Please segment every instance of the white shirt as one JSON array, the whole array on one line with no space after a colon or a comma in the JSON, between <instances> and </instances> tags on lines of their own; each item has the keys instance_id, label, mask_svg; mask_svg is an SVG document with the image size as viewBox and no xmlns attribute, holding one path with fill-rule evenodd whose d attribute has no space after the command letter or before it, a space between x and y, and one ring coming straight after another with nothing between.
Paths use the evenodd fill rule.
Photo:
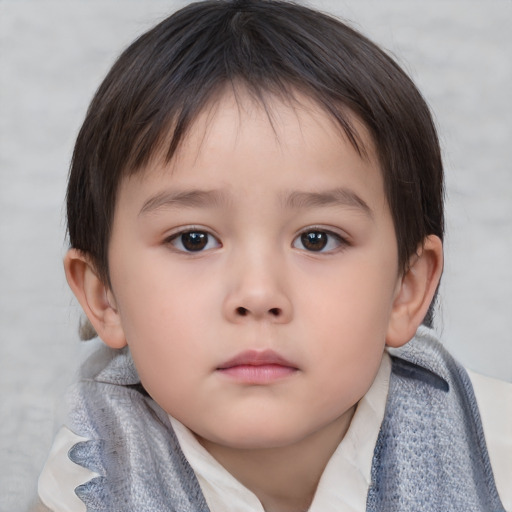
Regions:
<instances>
[{"instance_id":1,"label":"white shirt","mask_svg":"<svg viewBox=\"0 0 512 512\"><path fill-rule=\"evenodd\" d=\"M322 475L313 500L308 512L351 512L364 511L366 507L366 498L371 479L371 472L373 453L384 414L391 370L390 357L385 354L376 378L370 389L358 404L347 433L330 459ZM211 512L265 512L256 496L239 482L229 473L204 449L189 430L175 419L171 417L171 422L186 457L193 468Z\"/></svg>"},{"instance_id":2,"label":"white shirt","mask_svg":"<svg viewBox=\"0 0 512 512\"><path fill-rule=\"evenodd\" d=\"M390 357L385 353L377 377L369 390L359 403L347 432L325 468L308 512L365 512L374 449L384 415L391 369ZM506 511L512 512L512 384L500 381L469 372L480 411L485 437L499 495ZM212 457L200 444L189 429L174 418L170 418L181 447L197 478L211 512L265 512L257 497L237 480ZM70 431L67 427L63 427L58 434L39 481L39 494L42 501L52 512L86 512L85 504L74 494L74 488L98 475L73 463L67 456L69 449L79 441L85 440ZM66 478L66 485L61 484Z\"/></svg>"}]
</instances>

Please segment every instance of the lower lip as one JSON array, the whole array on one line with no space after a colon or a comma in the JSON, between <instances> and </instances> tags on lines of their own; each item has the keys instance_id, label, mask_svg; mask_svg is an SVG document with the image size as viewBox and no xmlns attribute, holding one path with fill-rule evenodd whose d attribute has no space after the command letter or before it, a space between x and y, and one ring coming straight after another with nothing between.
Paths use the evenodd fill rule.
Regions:
<instances>
[{"instance_id":1,"label":"lower lip","mask_svg":"<svg viewBox=\"0 0 512 512\"><path fill-rule=\"evenodd\" d=\"M221 373L240 383L249 384L266 384L286 378L296 373L296 368L275 364L265 364L261 365L238 365L231 367L217 370Z\"/></svg>"}]
</instances>

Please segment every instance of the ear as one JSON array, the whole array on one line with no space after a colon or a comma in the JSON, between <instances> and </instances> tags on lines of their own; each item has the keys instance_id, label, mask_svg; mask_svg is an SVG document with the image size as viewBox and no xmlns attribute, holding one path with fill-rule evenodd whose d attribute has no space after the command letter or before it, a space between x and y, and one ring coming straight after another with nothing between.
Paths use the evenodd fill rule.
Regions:
<instances>
[{"instance_id":1,"label":"ear","mask_svg":"<svg viewBox=\"0 0 512 512\"><path fill-rule=\"evenodd\" d=\"M113 348L121 348L126 345L126 341L115 299L109 287L99 277L89 257L81 251L74 249L70 249L64 259L65 274L69 285L99 337L109 346Z\"/></svg>"},{"instance_id":2,"label":"ear","mask_svg":"<svg viewBox=\"0 0 512 512\"><path fill-rule=\"evenodd\" d=\"M443 268L443 248L441 240L437 236L431 235L425 239L424 243L419 246L417 252L411 257L408 268L398 284L386 338L386 345L393 347L400 347L413 338L417 329L425 317L436 292L441 276Z\"/></svg>"}]
</instances>

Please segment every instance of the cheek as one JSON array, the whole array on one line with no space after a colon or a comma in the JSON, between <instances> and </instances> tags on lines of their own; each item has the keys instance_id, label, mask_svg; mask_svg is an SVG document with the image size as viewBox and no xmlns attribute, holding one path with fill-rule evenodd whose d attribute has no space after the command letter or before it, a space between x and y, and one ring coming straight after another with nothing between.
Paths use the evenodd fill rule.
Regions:
<instances>
[{"instance_id":1,"label":"cheek","mask_svg":"<svg viewBox=\"0 0 512 512\"><path fill-rule=\"evenodd\" d=\"M355 402L364 394L373 381L379 366L385 346L387 329L391 314L395 283L392 273L383 273L378 265L359 260L351 265L332 273L329 279L324 281L321 287L310 286L312 292L303 296L297 316L301 324L300 330L309 338L317 341L308 346L308 359L312 361L312 366L323 369L325 376L319 375L323 386L354 390Z\"/></svg>"},{"instance_id":2,"label":"cheek","mask_svg":"<svg viewBox=\"0 0 512 512\"><path fill-rule=\"evenodd\" d=\"M127 336L128 344L143 386L153 398L163 409L172 414L176 408L180 410L189 406L192 402L189 390L198 387L197 376L207 373L212 364L205 348L203 330L197 322L187 317L187 310L180 308L182 302L167 305L175 307L168 309L160 305L155 306L145 315L131 315L131 329Z\"/></svg>"},{"instance_id":3,"label":"cheek","mask_svg":"<svg viewBox=\"0 0 512 512\"><path fill-rule=\"evenodd\" d=\"M130 277L119 281L119 304L123 322L131 335L144 336L148 333L161 331L160 336L176 334L185 334L187 330L205 328L208 320L204 315L212 311L210 305L219 293L213 282L212 275L207 273L200 261L193 264L177 264L172 262L164 250L158 249L154 251L147 251L134 261L132 265L127 264L124 269L120 267L119 275Z\"/></svg>"},{"instance_id":4,"label":"cheek","mask_svg":"<svg viewBox=\"0 0 512 512\"><path fill-rule=\"evenodd\" d=\"M346 258L343 265L329 269L322 275L312 272L304 272L302 279L306 293L301 294L300 306L301 310L297 316L299 320L313 318L315 328L319 331L334 331L343 336L351 333L359 338L366 337L373 339L385 334L392 308L396 284L396 275L391 264L386 271L386 262L380 261L366 260L358 256Z\"/></svg>"},{"instance_id":5,"label":"cheek","mask_svg":"<svg viewBox=\"0 0 512 512\"><path fill-rule=\"evenodd\" d=\"M187 383L194 376L187 369L194 365L202 368L208 365L207 347L212 345L208 337L209 333L213 328L212 287L193 276L182 272L171 272L167 265L146 265L140 264L136 272L125 271L130 279L113 283L124 333L142 381L151 395L160 402L166 401L169 394L175 389L179 389L179 383Z\"/></svg>"}]
</instances>

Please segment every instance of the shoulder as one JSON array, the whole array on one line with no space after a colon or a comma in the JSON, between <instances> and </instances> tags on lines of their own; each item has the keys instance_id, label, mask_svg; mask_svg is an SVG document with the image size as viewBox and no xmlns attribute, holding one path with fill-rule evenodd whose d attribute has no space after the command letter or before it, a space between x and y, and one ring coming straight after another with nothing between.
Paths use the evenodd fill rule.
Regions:
<instances>
[{"instance_id":1,"label":"shoulder","mask_svg":"<svg viewBox=\"0 0 512 512\"><path fill-rule=\"evenodd\" d=\"M38 500L29 507L28 512L53 512L52 510L47 507L38 499L36 499Z\"/></svg>"},{"instance_id":2,"label":"shoulder","mask_svg":"<svg viewBox=\"0 0 512 512\"><path fill-rule=\"evenodd\" d=\"M496 503L496 489L505 511L512 512L512 425L512 384L468 372L449 354L431 329L420 328L415 338L406 346L392 352L396 358L394 372L400 384L396 392L399 397L404 396L418 408L417 401L424 403L422 392L429 396L429 409L420 408L415 417L415 421L436 422L438 432L441 427L450 441L449 450L440 446L440 453L447 463L456 462L457 467L466 468L474 476L465 482L478 484L479 492L487 492L492 504ZM410 421L408 409L405 420ZM459 483L451 482L455 487ZM466 489L471 490L471 484Z\"/></svg>"},{"instance_id":3,"label":"shoulder","mask_svg":"<svg viewBox=\"0 0 512 512\"><path fill-rule=\"evenodd\" d=\"M53 512L85 512L86 508L84 504L75 493L75 488L99 475L72 462L68 455L70 449L78 443L86 441L86 439L75 434L68 427L62 427L56 435L53 445L39 479L38 486L39 497L42 503L38 510L49 510Z\"/></svg>"},{"instance_id":4,"label":"shoulder","mask_svg":"<svg viewBox=\"0 0 512 512\"><path fill-rule=\"evenodd\" d=\"M481 419L490 460L494 475L497 489L506 511L512 511L512 472L512 383L502 381L481 375L472 371L468 372L473 387Z\"/></svg>"}]
</instances>

